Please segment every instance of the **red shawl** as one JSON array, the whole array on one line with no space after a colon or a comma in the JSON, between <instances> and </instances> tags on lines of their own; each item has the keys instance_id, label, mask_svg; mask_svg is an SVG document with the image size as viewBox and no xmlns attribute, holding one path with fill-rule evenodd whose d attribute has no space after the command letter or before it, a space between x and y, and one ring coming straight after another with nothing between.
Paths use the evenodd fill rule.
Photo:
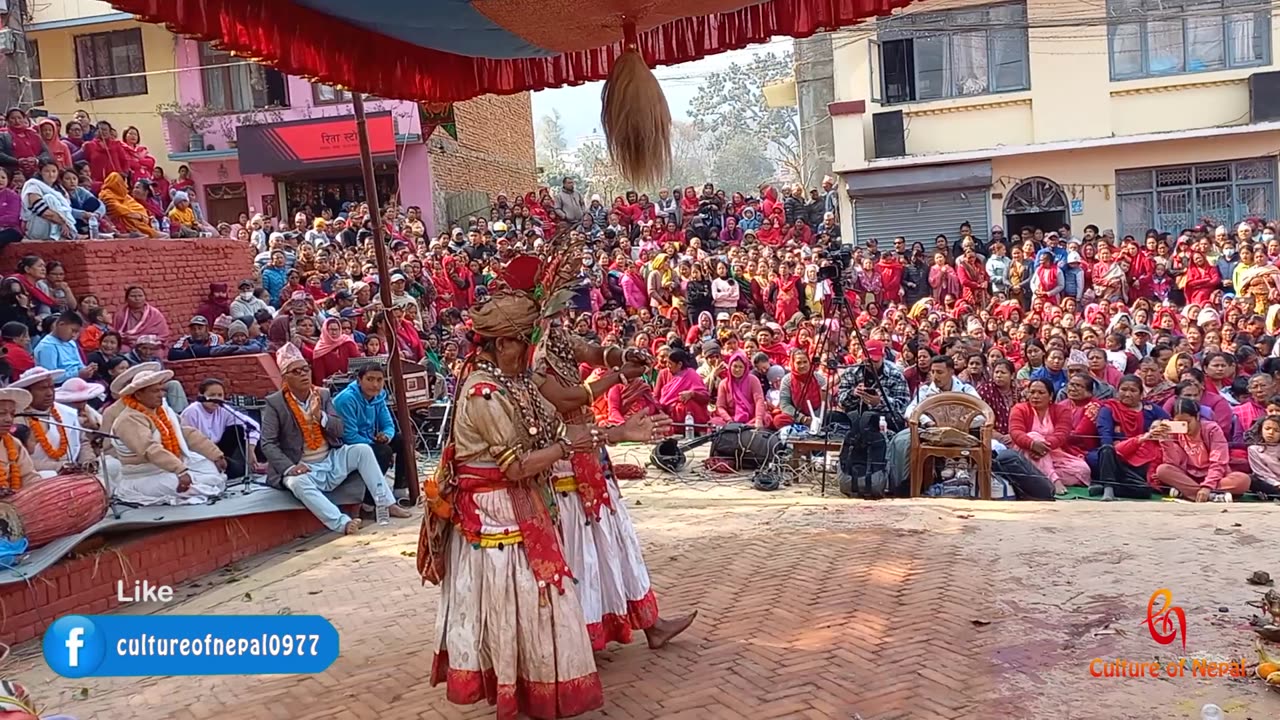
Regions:
<instances>
[{"instance_id":1,"label":"red shawl","mask_svg":"<svg viewBox=\"0 0 1280 720\"><path fill-rule=\"evenodd\" d=\"M1192 262L1185 272L1185 279L1184 288L1186 295L1186 300L1190 303L1201 305L1209 303L1214 292L1220 289L1221 283L1221 278L1216 266L1206 262L1203 266ZM1204 258L1202 253L1194 253L1196 257Z\"/></svg>"},{"instance_id":2,"label":"red shawl","mask_svg":"<svg viewBox=\"0 0 1280 720\"><path fill-rule=\"evenodd\" d=\"M51 307L58 305L56 300L51 297L42 290L24 274L20 273L9 276L9 279L17 280L23 287L33 302Z\"/></svg>"},{"instance_id":3,"label":"red shawl","mask_svg":"<svg viewBox=\"0 0 1280 720\"><path fill-rule=\"evenodd\" d=\"M818 409L822 407L823 401L823 394L818 382L813 373L813 364L810 362L810 372L802 375L796 371L793 364L789 362L788 366L791 376L790 386L793 405L802 412L808 414L809 408Z\"/></svg>"},{"instance_id":4,"label":"red shawl","mask_svg":"<svg viewBox=\"0 0 1280 720\"><path fill-rule=\"evenodd\" d=\"M1046 265L1038 265L1035 272L1039 282L1040 288L1046 291L1053 288L1057 285L1058 277L1058 267L1052 262Z\"/></svg>"},{"instance_id":5,"label":"red shawl","mask_svg":"<svg viewBox=\"0 0 1280 720\"><path fill-rule=\"evenodd\" d=\"M680 199L680 205L683 217L687 220L697 213L700 205L700 201L693 186L687 186L684 191Z\"/></svg>"},{"instance_id":6,"label":"red shawl","mask_svg":"<svg viewBox=\"0 0 1280 720\"><path fill-rule=\"evenodd\" d=\"M781 245L783 241L782 235L776 226L766 230L762 228L756 231L757 239L760 243L775 247Z\"/></svg>"}]
</instances>

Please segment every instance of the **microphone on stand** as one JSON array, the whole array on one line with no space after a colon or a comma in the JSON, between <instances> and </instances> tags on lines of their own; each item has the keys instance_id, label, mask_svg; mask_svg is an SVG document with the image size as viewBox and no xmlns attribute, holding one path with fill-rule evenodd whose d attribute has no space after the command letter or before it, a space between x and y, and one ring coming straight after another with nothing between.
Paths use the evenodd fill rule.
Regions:
<instances>
[{"instance_id":1,"label":"microphone on stand","mask_svg":"<svg viewBox=\"0 0 1280 720\"><path fill-rule=\"evenodd\" d=\"M79 431L91 434L114 439L119 439L119 437L113 434L80 426L72 425L51 420L51 415L47 414L27 412L16 413L16 417L25 417L37 419L42 423Z\"/></svg>"}]
</instances>

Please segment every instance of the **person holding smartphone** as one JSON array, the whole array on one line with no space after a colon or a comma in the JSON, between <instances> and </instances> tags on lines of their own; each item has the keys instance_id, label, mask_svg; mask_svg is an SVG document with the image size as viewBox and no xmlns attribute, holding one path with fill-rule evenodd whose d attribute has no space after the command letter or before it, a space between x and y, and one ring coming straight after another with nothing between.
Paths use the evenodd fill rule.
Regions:
<instances>
[{"instance_id":1,"label":"person holding smartphone","mask_svg":"<svg viewBox=\"0 0 1280 720\"><path fill-rule=\"evenodd\" d=\"M1147 443L1158 443L1162 455L1153 475L1154 481L1158 488L1167 488L1181 496L1199 502L1230 502L1233 495L1247 493L1251 483L1249 475L1242 472L1228 472L1229 454L1227 440L1221 427L1213 421L1202 419L1200 405L1194 400L1180 396L1173 401L1172 420L1154 422L1149 431L1142 436Z\"/></svg>"}]
</instances>

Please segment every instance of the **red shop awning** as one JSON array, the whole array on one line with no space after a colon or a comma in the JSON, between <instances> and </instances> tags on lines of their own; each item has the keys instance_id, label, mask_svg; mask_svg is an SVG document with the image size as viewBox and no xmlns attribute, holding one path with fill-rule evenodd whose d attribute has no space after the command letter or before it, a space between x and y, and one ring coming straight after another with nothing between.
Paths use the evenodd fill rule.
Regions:
<instances>
[{"instance_id":1,"label":"red shop awning","mask_svg":"<svg viewBox=\"0 0 1280 720\"><path fill-rule=\"evenodd\" d=\"M237 128L237 141L240 171L244 174L277 175L308 170L348 166L359 162L360 153L354 117L348 115L337 117L299 120L262 125L245 125ZM367 123L371 148L375 161L395 160L396 152L394 120L390 112L368 114Z\"/></svg>"}]
</instances>

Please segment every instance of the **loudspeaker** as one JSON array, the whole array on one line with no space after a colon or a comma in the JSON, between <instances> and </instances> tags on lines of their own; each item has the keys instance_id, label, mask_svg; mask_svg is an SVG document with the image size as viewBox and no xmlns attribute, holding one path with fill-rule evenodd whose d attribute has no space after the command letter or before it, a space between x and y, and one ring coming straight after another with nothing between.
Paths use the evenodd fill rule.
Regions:
<instances>
[{"instance_id":1,"label":"loudspeaker","mask_svg":"<svg viewBox=\"0 0 1280 720\"><path fill-rule=\"evenodd\" d=\"M874 145L873 149L875 158L897 157L906 155L903 114L901 110L874 113L872 116Z\"/></svg>"},{"instance_id":2,"label":"loudspeaker","mask_svg":"<svg viewBox=\"0 0 1280 720\"><path fill-rule=\"evenodd\" d=\"M1250 123L1280 120L1280 71L1254 73L1249 78L1250 104Z\"/></svg>"}]
</instances>

